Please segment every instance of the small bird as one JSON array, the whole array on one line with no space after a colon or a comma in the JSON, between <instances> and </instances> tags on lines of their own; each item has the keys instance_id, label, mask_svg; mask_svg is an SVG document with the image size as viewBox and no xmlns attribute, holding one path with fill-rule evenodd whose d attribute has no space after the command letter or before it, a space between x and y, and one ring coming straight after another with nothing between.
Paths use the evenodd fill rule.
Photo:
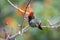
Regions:
<instances>
[{"instance_id":1,"label":"small bird","mask_svg":"<svg viewBox=\"0 0 60 40\"><path fill-rule=\"evenodd\" d=\"M37 27L42 30L41 23L42 22L37 19L35 19L34 14L35 13L31 12L28 17L28 21L30 26L33 27Z\"/></svg>"}]
</instances>

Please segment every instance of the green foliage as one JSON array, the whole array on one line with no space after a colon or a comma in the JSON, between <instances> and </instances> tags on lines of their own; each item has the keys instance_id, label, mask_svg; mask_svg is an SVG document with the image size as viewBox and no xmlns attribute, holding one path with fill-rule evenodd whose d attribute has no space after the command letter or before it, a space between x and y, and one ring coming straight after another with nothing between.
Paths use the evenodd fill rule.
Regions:
<instances>
[{"instance_id":1,"label":"green foliage","mask_svg":"<svg viewBox=\"0 0 60 40\"><path fill-rule=\"evenodd\" d=\"M48 18L52 24L56 24L56 23L59 23L60 24L60 0L52 0L52 4L51 7L46 7L44 6L44 0L33 0L34 2L33 8L32 8L34 12L35 17L41 20L42 23L42 25L48 26L49 25L49 22L47 21ZM59 32L56 32L57 29L55 29L55 31L53 31L54 29L53 30L50 30L50 29L46 28L42 30L39 30L38 28L29 28L29 30L27 31L27 33L23 34L23 36L21 36L20 35L16 37L17 40L28 40L28 37L30 40L53 40L54 39L58 40L58 38L59 38L59 40L60 40L60 38L59 38L60 36L58 36L58 35L60 35L60 34L58 34ZM16 9L9 4L7 0L0 0L0 24L4 24L4 19L8 17L14 18L18 22L18 24L21 24L22 21L22 17L20 17L16 14ZM28 2L28 0L10 0L12 2L17 5L20 6L27 3ZM6 30L11 30L12 29L13 30L12 28L8 28L6 26L3 26L6 27ZM54 37L55 35L58 34L56 39L56 37ZM55 34L55 33L57 33ZM18 26L17 26L18 27ZM20 27L19 27L20 28ZM60 30L59 30L60 31ZM15 31L14 31L15 32ZM54 35L53 34L54 34ZM27 38L26 37L27 37Z\"/></svg>"}]
</instances>

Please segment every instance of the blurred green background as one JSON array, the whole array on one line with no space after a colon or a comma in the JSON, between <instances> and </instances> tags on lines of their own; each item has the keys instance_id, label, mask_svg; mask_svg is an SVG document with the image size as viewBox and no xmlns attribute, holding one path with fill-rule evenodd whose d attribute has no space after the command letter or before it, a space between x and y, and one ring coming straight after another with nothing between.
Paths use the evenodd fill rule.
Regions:
<instances>
[{"instance_id":1,"label":"blurred green background","mask_svg":"<svg viewBox=\"0 0 60 40\"><path fill-rule=\"evenodd\" d=\"M60 24L60 0L31 0L34 2L33 6L32 10L33 9L35 17L41 20L42 24L42 25L46 26L50 25L48 21L46 20L49 19L52 24ZM7 0L0 0L0 28L3 28L7 30L10 34L13 34L17 32L20 28L18 25L19 23L20 25L22 21L22 17L19 17L16 13L16 9L9 4ZM40 30L37 28L33 28L29 27L29 30L26 32L21 36L20 35L16 37L16 40L60 40L60 27L58 28L53 29L47 28L42 29L44 30ZM10 0L11 2L18 6L20 6L27 3L29 1L27 0ZM7 26L5 23L5 19L7 18L11 18L15 21L13 21L14 24L10 26ZM0 38L4 38L4 35L2 34L4 34L2 30L3 29L0 29ZM24 25L25 25L25 24L24 23Z\"/></svg>"}]
</instances>

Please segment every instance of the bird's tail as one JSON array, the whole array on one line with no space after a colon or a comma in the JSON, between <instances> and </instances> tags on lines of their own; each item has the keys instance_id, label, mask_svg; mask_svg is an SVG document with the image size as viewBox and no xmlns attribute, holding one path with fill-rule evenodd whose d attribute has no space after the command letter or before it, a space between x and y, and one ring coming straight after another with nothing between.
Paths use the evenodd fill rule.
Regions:
<instances>
[{"instance_id":1,"label":"bird's tail","mask_svg":"<svg viewBox=\"0 0 60 40\"><path fill-rule=\"evenodd\" d=\"M41 22L38 27L40 30L43 30L41 24Z\"/></svg>"}]
</instances>

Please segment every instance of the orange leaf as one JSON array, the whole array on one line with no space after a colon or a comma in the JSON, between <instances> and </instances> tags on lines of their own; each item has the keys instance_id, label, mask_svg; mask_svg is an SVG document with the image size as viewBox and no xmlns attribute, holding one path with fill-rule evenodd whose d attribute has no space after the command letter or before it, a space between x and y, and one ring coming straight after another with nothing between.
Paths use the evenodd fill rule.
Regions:
<instances>
[{"instance_id":1,"label":"orange leaf","mask_svg":"<svg viewBox=\"0 0 60 40\"><path fill-rule=\"evenodd\" d=\"M30 12L33 12L31 8L31 6L29 6L26 11L27 12L29 12L29 14L25 14L27 16L29 16ZM24 14L25 13L18 11L20 10L16 10L17 15L20 16L24 16ZM25 11L27 5L26 4L19 7L19 8L24 11Z\"/></svg>"}]
</instances>

